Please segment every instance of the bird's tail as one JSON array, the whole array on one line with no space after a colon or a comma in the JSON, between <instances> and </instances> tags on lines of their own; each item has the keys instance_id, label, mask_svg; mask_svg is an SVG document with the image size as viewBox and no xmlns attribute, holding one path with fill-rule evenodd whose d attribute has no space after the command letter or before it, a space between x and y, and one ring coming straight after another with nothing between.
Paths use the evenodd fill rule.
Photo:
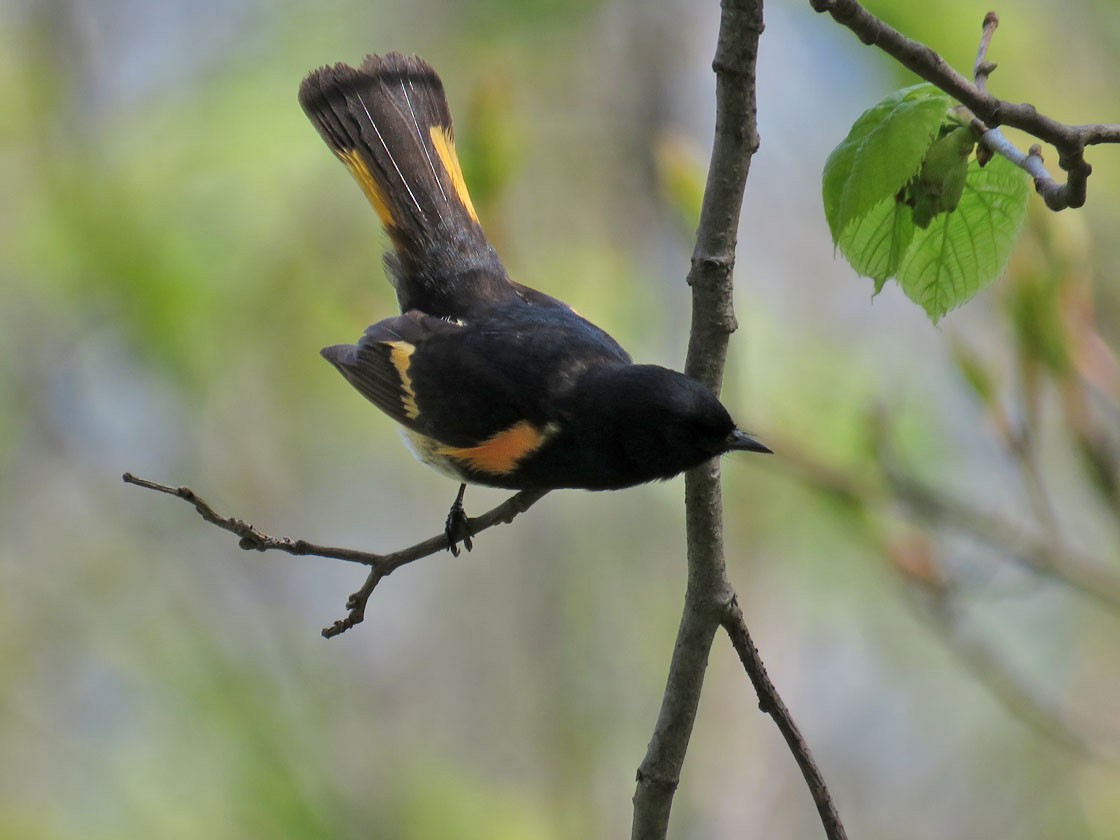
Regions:
<instances>
[{"instance_id":1,"label":"bird's tail","mask_svg":"<svg viewBox=\"0 0 1120 840\"><path fill-rule=\"evenodd\" d=\"M419 57L390 53L383 56L368 56L358 69L341 63L316 69L302 83L298 94L302 107L331 150L346 165L376 211L393 244L395 258L388 258L403 309L422 307L430 310L442 308L431 300L465 279L503 271L485 238L466 187L455 149L451 117L441 80L431 66Z\"/></svg>"}]
</instances>

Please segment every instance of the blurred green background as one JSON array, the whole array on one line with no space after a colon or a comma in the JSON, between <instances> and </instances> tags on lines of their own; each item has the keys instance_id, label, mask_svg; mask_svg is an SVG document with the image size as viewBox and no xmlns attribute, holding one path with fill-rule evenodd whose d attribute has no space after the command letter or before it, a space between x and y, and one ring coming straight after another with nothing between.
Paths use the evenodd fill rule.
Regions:
<instances>
[{"instance_id":1,"label":"blurred green background","mask_svg":"<svg viewBox=\"0 0 1120 840\"><path fill-rule=\"evenodd\" d=\"M330 643L319 637L363 579L363 570L327 560L247 553L180 502L121 484L122 471L193 488L216 506L271 533L383 551L404 546L439 530L456 486L412 461L393 427L317 356L320 346L351 340L394 309L374 213L299 111L295 89L313 66L394 49L425 55L444 76L476 205L512 276L571 302L644 360L680 368L689 317L685 275L713 120L714 0L263 2L259 0L9 0L0 7L0 683L0 836L7 838L587 838L628 836L634 778L657 712L684 590L682 480L611 494L555 493L512 525L485 533L469 557L433 556L393 575L375 592L365 624ZM871 303L871 285L834 259L818 197L822 161L863 108L912 79L802 1L769 5L759 68L761 146L747 187L736 280L741 329L733 340L724 400L778 455L725 458L728 564L758 645L829 781L852 838L1120 837L1120 656L1115 581L1120 572L1117 450L1120 328L1120 151L1095 148L1088 207L1054 217L1036 205L1007 277L935 328L891 285ZM815 837L821 832L799 774L724 639L719 637L672 821L672 838ZM993 90L1071 122L1119 122L1120 19L1112 0L1009 3L993 47ZM957 0L929 7L898 0L871 8L969 70L987 5ZM1098 576L1080 591L1059 580L1074 554ZM945 517L905 492L909 480L961 509ZM967 525L969 511L1000 518L1010 536ZM504 496L475 488L467 506L476 515Z\"/></svg>"}]
</instances>

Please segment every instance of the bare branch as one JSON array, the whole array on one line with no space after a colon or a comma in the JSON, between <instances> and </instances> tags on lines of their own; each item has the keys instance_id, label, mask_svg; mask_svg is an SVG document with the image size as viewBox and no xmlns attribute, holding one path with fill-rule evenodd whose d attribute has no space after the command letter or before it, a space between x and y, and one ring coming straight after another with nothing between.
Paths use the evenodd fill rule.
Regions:
<instances>
[{"instance_id":1,"label":"bare branch","mask_svg":"<svg viewBox=\"0 0 1120 840\"><path fill-rule=\"evenodd\" d=\"M1120 613L1120 580L1104 566L1070 548L1059 541L1049 540L1024 532L1023 528L978 508L973 504L950 497L903 473L887 460L882 463L894 497L919 521L968 534L998 550L1002 556L1019 564L1035 573L1067 586L1115 613Z\"/></svg>"},{"instance_id":2,"label":"bare branch","mask_svg":"<svg viewBox=\"0 0 1120 840\"><path fill-rule=\"evenodd\" d=\"M899 507L908 520L951 530L969 537L996 550L1000 557L1068 588L1116 614L1120 614L1120 576L1110 570L1107 563L1076 549L1059 536L1055 538L1034 533L1008 518L999 515L970 500L958 498L917 478L901 465L889 442L890 438L886 414L877 414L870 426L874 433L872 441L886 483L884 487L836 468L818 459L793 440L783 441L780 434L771 432L764 436L783 456L772 464L851 508L858 514L857 520L870 513L883 514L887 503Z\"/></svg>"},{"instance_id":3,"label":"bare branch","mask_svg":"<svg viewBox=\"0 0 1120 840\"><path fill-rule=\"evenodd\" d=\"M929 46L908 38L869 12L856 0L810 0L811 8L820 13L829 13L837 22L851 30L863 43L877 47L923 79L933 84L969 108L979 121L982 129L988 133L1003 125L1020 129L1055 147L1059 155L1059 165L1067 174L1065 184L1058 184L1041 170L1041 154L1007 155L1010 145L1005 139L993 140L989 146L986 133L980 140L994 152L1005 156L1030 173L1035 180L1035 188L1051 210L1082 207L1086 198L1087 180L1093 169L1084 158L1085 146L1103 143L1120 143L1120 125L1067 125L1038 112L1033 105L1000 100L986 89L987 76L994 67L986 60L987 44L982 40L982 73L975 84L957 71ZM990 13L985 19L985 40L989 43L995 26Z\"/></svg>"},{"instance_id":4,"label":"bare branch","mask_svg":"<svg viewBox=\"0 0 1120 840\"><path fill-rule=\"evenodd\" d=\"M732 276L739 217L752 156L759 146L756 122L756 63L759 37L763 29L762 0L723 0L720 30L713 67L716 74L716 122L714 143L688 282L693 290L692 323L685 371L719 394L730 334L737 328L732 299ZM648 750L637 772L632 833L634 840L660 840L666 836L671 806L692 731L713 638L721 625L728 629L738 650L745 637L750 652L740 651L748 670L764 674L748 636L724 565L722 503L719 464L716 459L687 473L685 486L688 559L688 580L684 607L662 703ZM820 805L828 837L837 840L846 836L804 742L798 737L788 741L799 765L812 768L813 795ZM784 726L793 724L769 680L760 691L760 704Z\"/></svg>"},{"instance_id":5,"label":"bare branch","mask_svg":"<svg viewBox=\"0 0 1120 840\"><path fill-rule=\"evenodd\" d=\"M298 556L317 556L362 564L370 567L370 573L361 589L351 595L347 603L348 615L322 631L324 638L333 637L362 622L367 602L377 584L399 567L450 548L448 537L443 533L401 550L387 554L379 554L352 549L318 545L304 540L269 536L242 520L221 515L188 487L171 487L125 473L122 479L127 483L180 498L192 505L204 520L239 537L239 547L245 550L267 551L275 550ZM468 520L466 529L471 537L496 525L510 522L546 495L548 490L526 490L516 494L486 513Z\"/></svg>"},{"instance_id":6,"label":"bare branch","mask_svg":"<svg viewBox=\"0 0 1120 840\"><path fill-rule=\"evenodd\" d=\"M983 32L974 66L974 78L977 89L983 91L987 89L987 81L991 73L997 68L996 64L987 60L987 54L992 37L999 23L999 17L993 10L986 14L983 24Z\"/></svg>"},{"instance_id":7,"label":"bare branch","mask_svg":"<svg viewBox=\"0 0 1120 840\"><path fill-rule=\"evenodd\" d=\"M685 372L703 382L718 395L722 381L729 337L736 325L732 302L732 274L739 217L751 158L758 144L755 114L755 70L759 37L763 29L762 0L722 0L719 35L713 65L716 76L716 124L713 148L689 278L693 299L692 322ZM683 612L659 714L646 754L638 768L632 828L632 840L660 840L666 836L672 802L688 746L702 690L709 652L724 608L734 596L724 568L722 537L722 503L717 459L686 474L686 520L688 551L688 581Z\"/></svg>"},{"instance_id":8,"label":"bare branch","mask_svg":"<svg viewBox=\"0 0 1120 840\"><path fill-rule=\"evenodd\" d=\"M1007 661L981 634L970 632L956 603L962 587L949 578L945 565L937 561L932 538L924 532L886 539L885 523L899 514L884 502L901 503L903 517L963 532L998 549L1002 558L1022 563L1026 568L1095 598L1116 611L1120 582L1086 558L1071 554L1069 547L1048 545L1007 521L907 479L904 490L891 481L888 489L900 495L883 497L884 488L841 471L816 458L791 441L785 446L777 443L784 457L772 463L809 487L850 507L849 521L858 523L862 533L898 572L911 597L906 600L930 622L940 638L981 685L1010 712L1041 733L1077 753L1115 760L1116 747L1080 731L1064 710ZM1083 571L1096 566L1096 578Z\"/></svg>"},{"instance_id":9,"label":"bare branch","mask_svg":"<svg viewBox=\"0 0 1120 840\"><path fill-rule=\"evenodd\" d=\"M970 631L958 612L948 591L943 591L940 597L924 600L922 613L933 622L951 651L976 679L1010 712L1026 725L1079 756L1093 756L1112 759L1112 746L1098 739L1091 739L1073 727L1060 703L1046 696L1023 674L1014 669L1010 662L982 636Z\"/></svg>"},{"instance_id":10,"label":"bare branch","mask_svg":"<svg viewBox=\"0 0 1120 840\"><path fill-rule=\"evenodd\" d=\"M1063 203L1063 186L1053 178L1045 167L1040 146L1034 143L1025 155L1006 138L998 127L989 128L978 118L973 118L973 128L980 137L980 148L987 154L999 154L1026 171L1033 177L1035 189L1049 206ZM987 83L990 75L998 65L987 60L987 53L1000 19L995 12L988 12L984 19L980 44L974 66L975 87L980 91L987 92ZM986 157L980 157L981 166L986 162ZM1062 209L1056 206L1052 209Z\"/></svg>"},{"instance_id":11,"label":"bare branch","mask_svg":"<svg viewBox=\"0 0 1120 840\"><path fill-rule=\"evenodd\" d=\"M772 717L790 749L801 770L816 805L828 839L844 838L846 834L823 778L811 755L809 749L776 689L771 682L751 637L737 600L733 598L723 619L722 623L759 697L759 709Z\"/></svg>"}]
</instances>

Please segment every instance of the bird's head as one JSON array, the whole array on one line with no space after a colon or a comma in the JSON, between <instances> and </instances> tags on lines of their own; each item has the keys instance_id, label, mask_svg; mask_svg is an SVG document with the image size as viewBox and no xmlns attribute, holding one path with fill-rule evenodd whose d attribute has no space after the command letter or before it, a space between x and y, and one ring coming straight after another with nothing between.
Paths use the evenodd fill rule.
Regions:
<instances>
[{"instance_id":1,"label":"bird's head","mask_svg":"<svg viewBox=\"0 0 1120 840\"><path fill-rule=\"evenodd\" d=\"M659 479L667 479L724 453L737 450L770 453L767 447L737 427L727 410L707 387L684 374L654 365L620 365L590 371L583 376L576 390L578 408L572 415L579 418L579 433L596 442L595 451L606 454L609 464L599 463L624 486Z\"/></svg>"}]
</instances>

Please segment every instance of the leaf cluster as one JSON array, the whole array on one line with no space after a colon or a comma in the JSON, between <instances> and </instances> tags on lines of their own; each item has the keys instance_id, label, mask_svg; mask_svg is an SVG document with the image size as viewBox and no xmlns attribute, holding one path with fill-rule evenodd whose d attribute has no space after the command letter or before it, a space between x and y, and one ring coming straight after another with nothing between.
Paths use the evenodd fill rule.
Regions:
<instances>
[{"instance_id":1,"label":"leaf cluster","mask_svg":"<svg viewBox=\"0 0 1120 840\"><path fill-rule=\"evenodd\" d=\"M876 295L892 277L934 322L975 295L1002 273L1025 218L1029 189L1027 175L1005 159L996 156L983 165L973 154L976 142L971 129L956 117L950 97L932 85L924 83L896 91L863 113L826 161L823 176L824 207L834 244L859 274L874 278Z\"/></svg>"}]
</instances>

